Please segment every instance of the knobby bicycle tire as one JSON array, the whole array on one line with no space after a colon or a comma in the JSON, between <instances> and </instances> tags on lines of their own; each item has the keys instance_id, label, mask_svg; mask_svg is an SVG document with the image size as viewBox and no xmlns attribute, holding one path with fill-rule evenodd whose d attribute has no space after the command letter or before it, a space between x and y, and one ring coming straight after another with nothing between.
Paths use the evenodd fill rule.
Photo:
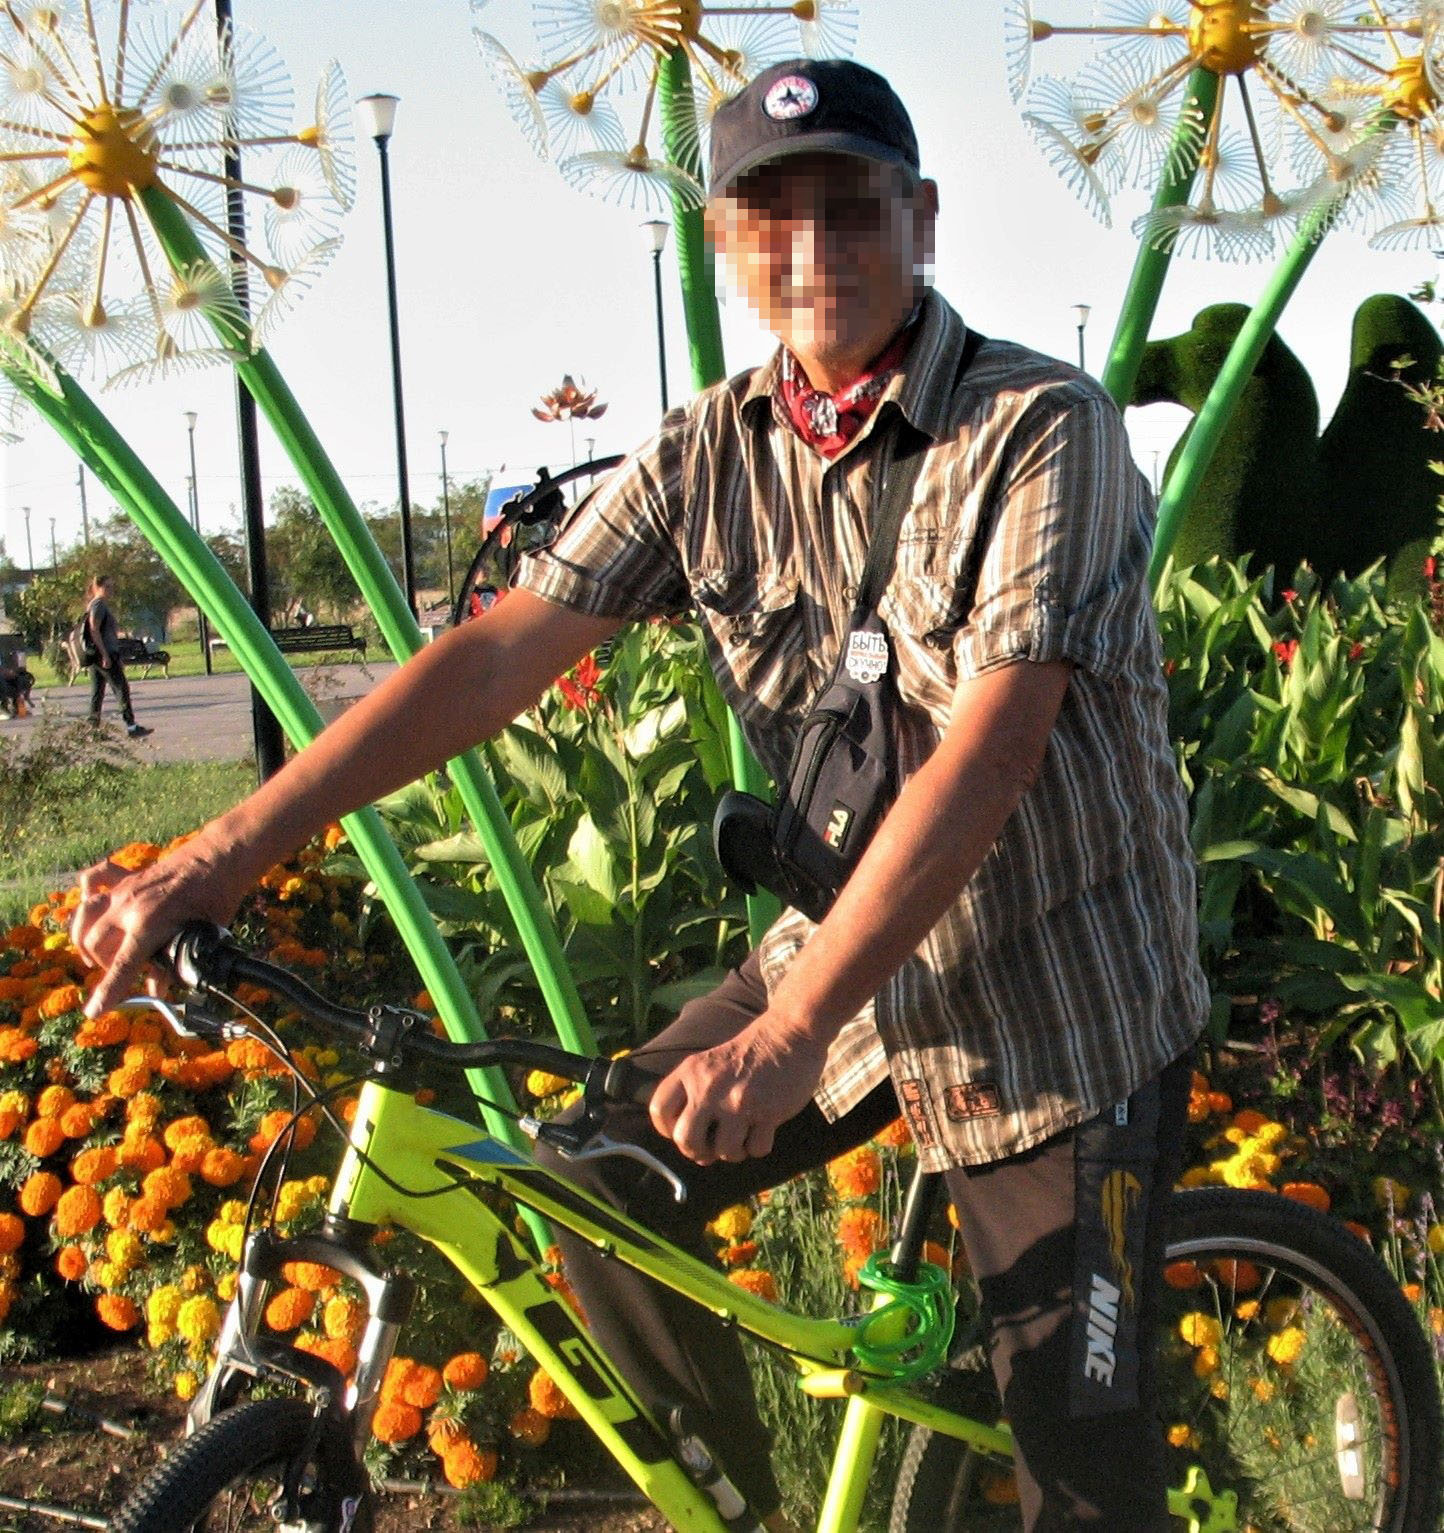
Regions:
<instances>
[{"instance_id":1,"label":"knobby bicycle tire","mask_svg":"<svg viewBox=\"0 0 1444 1533\"><path fill-rule=\"evenodd\" d=\"M313 1424L313 1412L307 1402L289 1397L245 1401L225 1410L179 1446L140 1483L110 1522L108 1533L179 1533L183 1530L213 1529L236 1533L277 1527L269 1508L288 1466L305 1442ZM371 1533L373 1520L368 1481L343 1431L331 1421L321 1425L315 1449L301 1469L306 1526L335 1533Z\"/></svg>"},{"instance_id":2,"label":"knobby bicycle tire","mask_svg":"<svg viewBox=\"0 0 1444 1533\"><path fill-rule=\"evenodd\" d=\"M1338 1222L1289 1200L1263 1193L1204 1188L1175 1195L1171 1203L1159 1351L1160 1428L1170 1434L1166 1483L1181 1486L1190 1465L1201 1466L1214 1490L1233 1489L1239 1495L1238 1524L1269 1533L1438 1533L1440 1523L1441 1428L1438 1380L1430 1343L1397 1282L1373 1251ZM937 1533L938 1528L1017 1529L1017 1508L996 1504L1007 1496L1007 1466L969 1449L957 1439L919 1427L909 1435L893 1503L889 1533ZM1336 1419L1357 1436L1357 1460L1336 1449Z\"/></svg>"}]
</instances>

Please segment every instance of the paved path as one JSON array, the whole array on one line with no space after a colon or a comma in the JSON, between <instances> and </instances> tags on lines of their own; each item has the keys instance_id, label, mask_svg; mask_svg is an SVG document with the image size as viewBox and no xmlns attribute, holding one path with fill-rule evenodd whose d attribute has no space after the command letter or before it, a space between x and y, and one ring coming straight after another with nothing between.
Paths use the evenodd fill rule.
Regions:
<instances>
[{"instance_id":1,"label":"paved path","mask_svg":"<svg viewBox=\"0 0 1444 1533\"><path fill-rule=\"evenodd\" d=\"M143 762L228 761L244 759L254 754L249 682L241 673L129 680L136 718L155 732L134 744ZM325 715L336 706L363 696L396 668L394 661L309 668L299 673L311 686ZM89 680L67 687L36 688L37 713L24 720L0 719L0 741L31 734L41 710L56 710L66 717L84 717L89 707ZM118 711L113 696L107 691L103 717L118 722Z\"/></svg>"}]
</instances>

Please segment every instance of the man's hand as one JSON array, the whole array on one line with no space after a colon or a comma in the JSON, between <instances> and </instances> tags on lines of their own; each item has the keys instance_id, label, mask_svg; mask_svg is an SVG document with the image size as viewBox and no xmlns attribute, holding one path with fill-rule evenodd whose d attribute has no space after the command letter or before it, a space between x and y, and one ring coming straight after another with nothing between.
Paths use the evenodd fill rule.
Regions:
<instances>
[{"instance_id":1,"label":"man's hand","mask_svg":"<svg viewBox=\"0 0 1444 1533\"><path fill-rule=\"evenodd\" d=\"M224 925L232 918L246 890L233 889L215 860L193 842L181 847L143 871L131 872L108 860L98 863L80 875L81 898L69 931L73 945L86 960L106 971L86 1002L86 1013L92 1017L136 994L143 977L145 960L190 919L205 919Z\"/></svg>"},{"instance_id":2,"label":"man's hand","mask_svg":"<svg viewBox=\"0 0 1444 1533\"><path fill-rule=\"evenodd\" d=\"M807 1036L784 1032L775 1016L766 1011L734 1038L686 1060L661 1081L650 1102L651 1123L662 1136L672 1139L686 1157L702 1166L720 1161L738 1162L770 1153L777 1128L805 1108L815 1092L826 1060L827 1046Z\"/></svg>"}]
</instances>

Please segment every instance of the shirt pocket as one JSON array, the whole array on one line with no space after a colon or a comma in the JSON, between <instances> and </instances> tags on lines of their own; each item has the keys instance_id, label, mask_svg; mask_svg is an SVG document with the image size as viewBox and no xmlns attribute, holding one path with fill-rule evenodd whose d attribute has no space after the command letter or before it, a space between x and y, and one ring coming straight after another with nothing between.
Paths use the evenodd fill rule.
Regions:
<instances>
[{"instance_id":1,"label":"shirt pocket","mask_svg":"<svg viewBox=\"0 0 1444 1533\"><path fill-rule=\"evenodd\" d=\"M741 569L698 572L692 579L692 593L700 615L720 658L719 679L730 678L739 693L755 693L762 699L788 688L789 672L806 668L798 663L804 649L800 604L800 580L791 572Z\"/></svg>"},{"instance_id":2,"label":"shirt pocket","mask_svg":"<svg viewBox=\"0 0 1444 1533\"><path fill-rule=\"evenodd\" d=\"M955 582L943 567L919 570L901 562L878 608L895 648L899 689L904 703L927 712L939 728L947 726L957 677L952 645L963 620Z\"/></svg>"}]
</instances>

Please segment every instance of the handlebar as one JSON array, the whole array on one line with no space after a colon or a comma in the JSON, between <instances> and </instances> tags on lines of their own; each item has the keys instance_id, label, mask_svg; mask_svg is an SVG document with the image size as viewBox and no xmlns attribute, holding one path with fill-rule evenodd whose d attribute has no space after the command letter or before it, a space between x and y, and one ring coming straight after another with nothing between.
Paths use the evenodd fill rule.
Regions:
<instances>
[{"instance_id":1,"label":"handlebar","mask_svg":"<svg viewBox=\"0 0 1444 1533\"><path fill-rule=\"evenodd\" d=\"M159 950L154 959L191 989L224 995L242 982L274 991L321 1030L337 1035L383 1066L399 1067L408 1059L423 1060L455 1070L506 1065L540 1070L583 1085L589 1104L602 1100L646 1107L658 1082L627 1059L595 1058L532 1040L502 1038L461 1044L434 1036L423 1013L381 1004L364 1011L331 1003L289 971L244 951L221 926L196 920L187 924Z\"/></svg>"}]
</instances>

